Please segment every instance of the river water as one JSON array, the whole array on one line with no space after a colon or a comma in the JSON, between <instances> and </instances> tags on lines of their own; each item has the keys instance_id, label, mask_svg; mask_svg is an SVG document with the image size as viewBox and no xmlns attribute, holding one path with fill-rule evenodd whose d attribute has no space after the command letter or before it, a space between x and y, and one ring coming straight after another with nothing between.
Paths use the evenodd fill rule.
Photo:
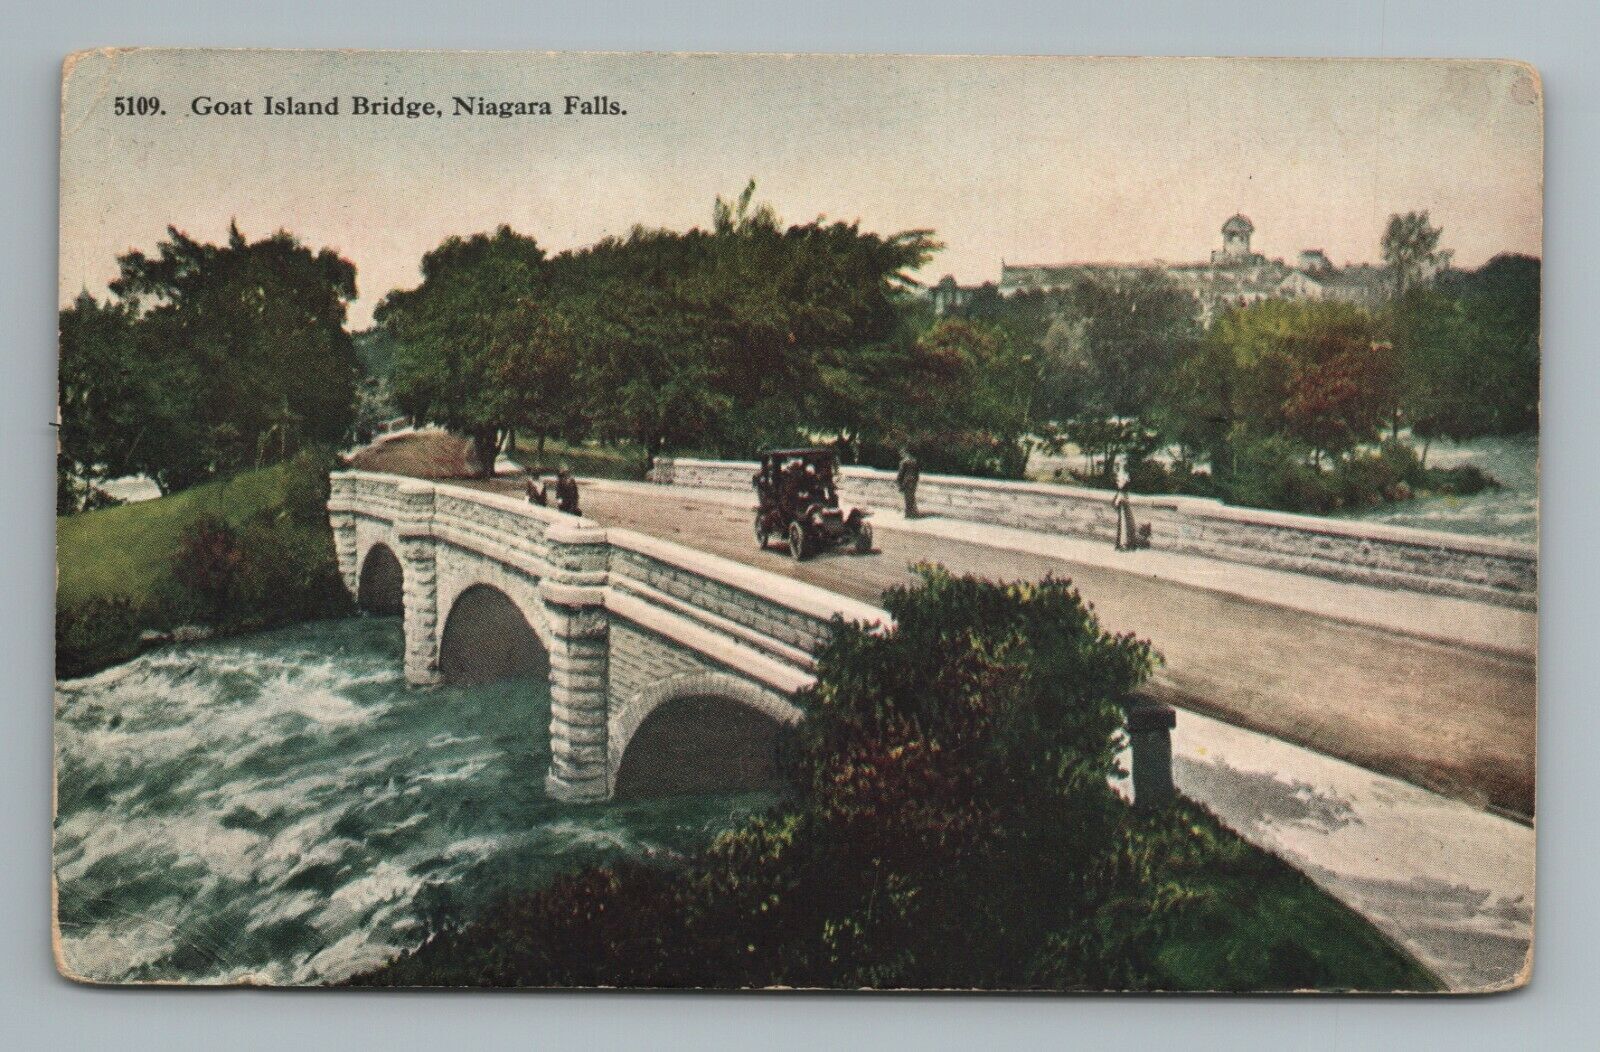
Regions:
<instances>
[{"instance_id":1,"label":"river water","mask_svg":"<svg viewBox=\"0 0 1600 1052\"><path fill-rule=\"evenodd\" d=\"M1500 485L1469 497L1443 496L1420 498L1348 513L1339 517L1424 529L1536 542L1538 533L1538 435L1482 438L1462 443L1436 442L1429 447L1428 467L1478 466ZM1030 460L1033 478L1049 479L1052 471L1084 470L1088 464L1077 452L1053 456L1037 454ZM1413 446L1420 449L1421 440L1408 438Z\"/></svg>"},{"instance_id":2,"label":"river water","mask_svg":"<svg viewBox=\"0 0 1600 1052\"><path fill-rule=\"evenodd\" d=\"M1535 543L1538 533L1538 441L1536 436L1505 438L1486 438L1458 444L1437 442L1430 449L1427 462L1430 467L1477 466L1498 482L1499 486L1468 497L1445 496L1421 498L1371 509L1351 516L1364 521L1376 521L1417 528L1496 537Z\"/></svg>"},{"instance_id":3,"label":"river water","mask_svg":"<svg viewBox=\"0 0 1600 1052\"><path fill-rule=\"evenodd\" d=\"M691 850L772 798L758 793L571 805L548 800L542 789L548 758L548 685L534 680L410 691L403 682L401 633L398 619L361 618L312 624L237 639L162 649L88 678L58 684L56 699L57 810L55 856L62 954L71 972L95 981L325 983L377 965L423 940L429 915L460 916L507 892L537 888L557 874L611 857Z\"/></svg>"}]
</instances>

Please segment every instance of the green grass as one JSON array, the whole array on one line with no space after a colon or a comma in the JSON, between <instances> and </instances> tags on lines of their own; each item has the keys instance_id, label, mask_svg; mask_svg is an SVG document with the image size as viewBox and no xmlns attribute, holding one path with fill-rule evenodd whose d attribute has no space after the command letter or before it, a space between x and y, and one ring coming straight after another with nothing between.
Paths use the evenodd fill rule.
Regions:
<instances>
[{"instance_id":1,"label":"green grass","mask_svg":"<svg viewBox=\"0 0 1600 1052\"><path fill-rule=\"evenodd\" d=\"M550 474L565 463L576 476L634 481L644 480L646 471L646 458L642 449L634 445L571 444L547 439L543 455L538 454L536 439L518 434L517 450L506 455L530 470Z\"/></svg>"},{"instance_id":2,"label":"green grass","mask_svg":"<svg viewBox=\"0 0 1600 1052\"><path fill-rule=\"evenodd\" d=\"M122 596L141 604L152 600L168 572L180 538L186 527L205 516L219 516L238 526L257 513L283 502L290 476L290 464L281 464L206 483L163 498L57 518L58 608L69 608L91 600Z\"/></svg>"},{"instance_id":3,"label":"green grass","mask_svg":"<svg viewBox=\"0 0 1600 1052\"><path fill-rule=\"evenodd\" d=\"M1166 814L1151 821L1151 834L1165 849L1165 863L1157 865L1156 879L1190 905L1157 941L1148 989L1211 991L1347 990L1352 991L1438 991L1440 981L1364 919L1288 864L1246 842L1197 805L1181 800Z\"/></svg>"}]
</instances>

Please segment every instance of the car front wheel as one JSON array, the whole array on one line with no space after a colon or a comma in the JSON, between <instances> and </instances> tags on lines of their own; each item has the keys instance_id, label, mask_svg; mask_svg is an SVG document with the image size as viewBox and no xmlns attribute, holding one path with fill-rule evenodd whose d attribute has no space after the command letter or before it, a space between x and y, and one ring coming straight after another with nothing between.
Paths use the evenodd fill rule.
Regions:
<instances>
[{"instance_id":1,"label":"car front wheel","mask_svg":"<svg viewBox=\"0 0 1600 1052\"><path fill-rule=\"evenodd\" d=\"M796 561L803 560L807 554L807 542L804 528L798 523L791 523L788 530L788 541L790 556Z\"/></svg>"}]
</instances>

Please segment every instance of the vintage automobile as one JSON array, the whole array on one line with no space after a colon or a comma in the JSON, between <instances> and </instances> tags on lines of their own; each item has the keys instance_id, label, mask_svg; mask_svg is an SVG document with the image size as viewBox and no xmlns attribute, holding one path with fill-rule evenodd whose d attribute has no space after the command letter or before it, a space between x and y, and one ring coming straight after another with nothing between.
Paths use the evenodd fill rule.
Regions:
<instances>
[{"instance_id":1,"label":"vintage automobile","mask_svg":"<svg viewBox=\"0 0 1600 1052\"><path fill-rule=\"evenodd\" d=\"M852 545L858 554L872 551L872 527L865 521L870 513L855 507L846 514L840 509L835 484L838 466L834 451L823 448L768 450L761 455L760 469L752 481L758 496L754 527L755 539L763 550L774 536L786 543L791 557L797 561L824 549Z\"/></svg>"}]
</instances>

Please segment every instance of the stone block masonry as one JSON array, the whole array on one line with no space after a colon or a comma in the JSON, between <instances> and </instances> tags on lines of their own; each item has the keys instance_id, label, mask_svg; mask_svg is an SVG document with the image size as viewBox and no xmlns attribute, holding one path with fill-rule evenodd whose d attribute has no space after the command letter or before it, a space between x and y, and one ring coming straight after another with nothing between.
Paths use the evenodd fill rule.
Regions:
<instances>
[{"instance_id":1,"label":"stone block masonry","mask_svg":"<svg viewBox=\"0 0 1600 1052\"><path fill-rule=\"evenodd\" d=\"M785 724L801 717L789 698L812 681L812 655L829 639L834 618L883 625L890 619L881 609L748 566L485 491L366 472L339 472L332 475L329 511L342 578L355 593L368 557L381 546L398 555L401 567L407 682L424 687L438 683L451 612L467 593L490 588L509 601L548 656L551 698L549 795L571 801L601 800L611 796L624 754L635 731L656 708L690 697L723 697Z\"/></svg>"},{"instance_id":2,"label":"stone block masonry","mask_svg":"<svg viewBox=\"0 0 1600 1052\"><path fill-rule=\"evenodd\" d=\"M629 742L654 710L680 700L713 697L731 701L780 724L802 718L791 697L812 682L813 657L830 639L835 619L888 627L886 611L798 581L628 530L602 528L593 522L485 491L364 472L334 473L329 510L342 577L356 593L366 560L381 548L400 554L407 682L423 687L439 683L451 612L470 594L492 589L515 609L548 657L551 700L549 796L568 801L599 801L612 796ZM1140 714L1133 762L1143 803L1159 803L1171 796L1170 764L1171 709L1163 717ZM478 645L506 646L489 639Z\"/></svg>"}]
</instances>

